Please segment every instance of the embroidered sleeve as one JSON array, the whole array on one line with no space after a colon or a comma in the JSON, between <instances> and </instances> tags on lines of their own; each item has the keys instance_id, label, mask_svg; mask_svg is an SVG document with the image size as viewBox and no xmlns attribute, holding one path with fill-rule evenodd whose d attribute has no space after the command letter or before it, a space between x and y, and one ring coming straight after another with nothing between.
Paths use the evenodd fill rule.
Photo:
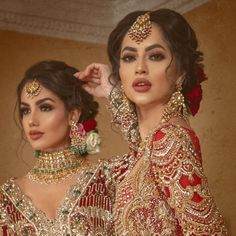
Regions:
<instances>
[{"instance_id":1,"label":"embroidered sleeve","mask_svg":"<svg viewBox=\"0 0 236 236\"><path fill-rule=\"evenodd\" d=\"M12 235L10 234L11 232L13 236L13 233L15 232L11 231L10 226L11 225L9 219L8 220L8 215L6 209L5 203L3 202L5 202L4 198L5 198L3 193L2 192L0 188L0 236L3 236Z\"/></svg>"},{"instance_id":2,"label":"embroidered sleeve","mask_svg":"<svg viewBox=\"0 0 236 236\"><path fill-rule=\"evenodd\" d=\"M156 182L162 190L165 195L170 206L173 210L185 236L186 235L228 235L224 225L223 220L216 206L209 190L207 180L204 174L201 161L201 154L198 140L194 133L189 133L186 129L178 127L167 127L160 130L154 135L151 158L152 168Z\"/></svg>"},{"instance_id":3,"label":"embroidered sleeve","mask_svg":"<svg viewBox=\"0 0 236 236\"><path fill-rule=\"evenodd\" d=\"M135 110L135 106L127 98L124 94L121 89L117 88L115 88L111 93L109 99L109 104L108 109L110 110L112 117L112 122L116 124L121 130L125 138L128 142L131 149L136 150L140 141L140 138L138 130L138 122Z\"/></svg>"},{"instance_id":4,"label":"embroidered sleeve","mask_svg":"<svg viewBox=\"0 0 236 236\"><path fill-rule=\"evenodd\" d=\"M4 231L6 230L7 225L6 218L7 216L2 202L0 202L0 236L3 235L4 235Z\"/></svg>"},{"instance_id":5,"label":"embroidered sleeve","mask_svg":"<svg viewBox=\"0 0 236 236\"><path fill-rule=\"evenodd\" d=\"M109 176L110 182L110 186L112 194L114 197L115 198L114 192L117 185L123 180L130 170L134 165L136 160L135 155L136 157L136 153L134 151L130 151L130 152L121 156L117 156L105 161L104 160L104 165L106 169L107 176Z\"/></svg>"}]
</instances>

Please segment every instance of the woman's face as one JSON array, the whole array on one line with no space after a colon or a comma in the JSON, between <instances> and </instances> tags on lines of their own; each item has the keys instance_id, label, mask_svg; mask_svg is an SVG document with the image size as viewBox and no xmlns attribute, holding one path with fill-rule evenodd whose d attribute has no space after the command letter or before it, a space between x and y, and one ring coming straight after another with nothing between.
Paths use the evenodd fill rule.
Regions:
<instances>
[{"instance_id":1,"label":"woman's face","mask_svg":"<svg viewBox=\"0 0 236 236\"><path fill-rule=\"evenodd\" d=\"M41 89L40 93L36 96L32 97L27 97L26 93L23 88L21 96L20 110L22 117L22 123L24 131L28 141L35 150L47 151L51 151L60 149L63 147L68 146L69 142L69 113L66 111L65 106L62 100L52 92L41 85Z\"/></svg>"},{"instance_id":2,"label":"woman's face","mask_svg":"<svg viewBox=\"0 0 236 236\"><path fill-rule=\"evenodd\" d=\"M157 25L152 23L151 35L142 41L139 45L126 34L122 43L121 49L119 74L124 88L125 93L129 99L135 103L139 107L166 104L172 94L177 77L177 72L174 59L172 59L172 55L160 29Z\"/></svg>"}]
</instances>

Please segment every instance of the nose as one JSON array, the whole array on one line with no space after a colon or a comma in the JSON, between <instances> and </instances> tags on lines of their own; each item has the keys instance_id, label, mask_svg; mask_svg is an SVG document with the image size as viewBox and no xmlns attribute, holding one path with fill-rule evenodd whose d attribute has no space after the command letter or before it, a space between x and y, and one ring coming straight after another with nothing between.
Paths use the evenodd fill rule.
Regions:
<instances>
[{"instance_id":1,"label":"nose","mask_svg":"<svg viewBox=\"0 0 236 236\"><path fill-rule=\"evenodd\" d=\"M147 66L144 60L145 59L141 59L137 61L137 63L135 73L138 74L147 74L148 70Z\"/></svg>"},{"instance_id":2,"label":"nose","mask_svg":"<svg viewBox=\"0 0 236 236\"><path fill-rule=\"evenodd\" d=\"M29 127L32 127L40 125L39 124L39 122L37 118L37 114L35 112L31 112L29 116L30 116L28 121Z\"/></svg>"}]
</instances>

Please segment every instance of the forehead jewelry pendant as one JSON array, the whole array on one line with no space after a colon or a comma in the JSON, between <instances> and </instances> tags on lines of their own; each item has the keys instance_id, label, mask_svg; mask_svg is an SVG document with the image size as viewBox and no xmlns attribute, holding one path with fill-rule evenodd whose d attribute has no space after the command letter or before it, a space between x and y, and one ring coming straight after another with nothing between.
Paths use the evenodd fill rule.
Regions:
<instances>
[{"instance_id":1,"label":"forehead jewelry pendant","mask_svg":"<svg viewBox=\"0 0 236 236\"><path fill-rule=\"evenodd\" d=\"M34 80L26 85L25 90L27 97L31 98L38 95L40 93L41 89L39 82L35 79Z\"/></svg>"},{"instance_id":2,"label":"forehead jewelry pendant","mask_svg":"<svg viewBox=\"0 0 236 236\"><path fill-rule=\"evenodd\" d=\"M137 44L139 44L151 34L151 25L150 16L148 12L144 14L139 16L133 24L128 31L128 36L133 40L137 42Z\"/></svg>"}]
</instances>

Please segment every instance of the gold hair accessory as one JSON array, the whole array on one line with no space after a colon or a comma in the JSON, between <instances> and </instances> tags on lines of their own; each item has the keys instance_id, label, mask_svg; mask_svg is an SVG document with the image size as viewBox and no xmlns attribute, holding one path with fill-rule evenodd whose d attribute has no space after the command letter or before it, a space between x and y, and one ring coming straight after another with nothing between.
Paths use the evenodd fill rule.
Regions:
<instances>
[{"instance_id":1,"label":"gold hair accessory","mask_svg":"<svg viewBox=\"0 0 236 236\"><path fill-rule=\"evenodd\" d=\"M34 80L30 82L26 85L25 90L27 97L31 98L38 95L39 94L41 90L40 84L35 78Z\"/></svg>"},{"instance_id":2,"label":"gold hair accessory","mask_svg":"<svg viewBox=\"0 0 236 236\"><path fill-rule=\"evenodd\" d=\"M77 173L80 168L84 167L86 163L83 162L85 161L84 157L78 156L77 156L71 148L68 148L61 151L53 152L52 153L40 152L39 153L38 159L34 167L27 175L31 180L41 184L53 184L58 183Z\"/></svg>"},{"instance_id":3,"label":"gold hair accessory","mask_svg":"<svg viewBox=\"0 0 236 236\"><path fill-rule=\"evenodd\" d=\"M151 25L150 16L148 12L144 14L139 16L133 24L128 31L128 35L131 39L135 41L139 44L140 43L145 39L151 34Z\"/></svg>"}]
</instances>

